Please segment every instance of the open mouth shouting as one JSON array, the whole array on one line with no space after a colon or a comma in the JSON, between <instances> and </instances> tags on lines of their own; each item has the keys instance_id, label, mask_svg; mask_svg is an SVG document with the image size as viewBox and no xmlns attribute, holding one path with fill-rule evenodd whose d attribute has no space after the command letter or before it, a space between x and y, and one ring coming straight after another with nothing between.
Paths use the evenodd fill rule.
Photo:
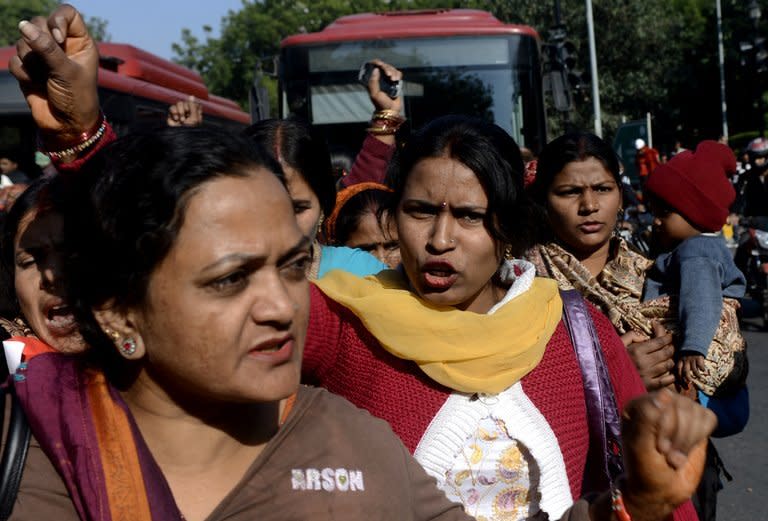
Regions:
<instances>
[{"instance_id":1,"label":"open mouth shouting","mask_svg":"<svg viewBox=\"0 0 768 521\"><path fill-rule=\"evenodd\" d=\"M45 318L45 324L47 328L53 336L66 336L70 334L75 330L76 326L75 318L71 308L62 301L58 300L45 305L43 314Z\"/></svg>"},{"instance_id":2,"label":"open mouth shouting","mask_svg":"<svg viewBox=\"0 0 768 521\"><path fill-rule=\"evenodd\" d=\"M426 289L436 291L444 291L449 289L454 285L458 278L458 274L454 267L447 261L431 261L424 264L421 269L422 280Z\"/></svg>"}]
</instances>

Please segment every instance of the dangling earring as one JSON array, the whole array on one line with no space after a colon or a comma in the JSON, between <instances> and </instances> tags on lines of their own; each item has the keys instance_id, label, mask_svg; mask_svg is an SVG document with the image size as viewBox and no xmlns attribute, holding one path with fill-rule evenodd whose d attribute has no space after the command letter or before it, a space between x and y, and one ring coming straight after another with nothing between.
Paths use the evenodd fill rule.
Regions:
<instances>
[{"instance_id":1,"label":"dangling earring","mask_svg":"<svg viewBox=\"0 0 768 521\"><path fill-rule=\"evenodd\" d=\"M132 355L136 352L137 348L137 344L135 340L131 337L126 337L119 345L118 343L118 348L122 355L127 357Z\"/></svg>"},{"instance_id":2,"label":"dangling earring","mask_svg":"<svg viewBox=\"0 0 768 521\"><path fill-rule=\"evenodd\" d=\"M326 232L327 232L324 228L325 216L323 211L321 210L314 232L314 242L318 241L319 238L323 240L327 239Z\"/></svg>"},{"instance_id":3,"label":"dangling earring","mask_svg":"<svg viewBox=\"0 0 768 521\"><path fill-rule=\"evenodd\" d=\"M511 245L507 245L505 248L504 252L504 256L505 260L513 260L514 258L512 247Z\"/></svg>"}]
</instances>

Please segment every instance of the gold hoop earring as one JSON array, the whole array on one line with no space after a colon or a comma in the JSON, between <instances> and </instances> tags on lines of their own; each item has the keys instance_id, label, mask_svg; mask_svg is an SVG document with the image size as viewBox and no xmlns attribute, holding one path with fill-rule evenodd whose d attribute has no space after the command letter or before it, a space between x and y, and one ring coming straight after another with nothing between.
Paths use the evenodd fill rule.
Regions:
<instances>
[{"instance_id":1,"label":"gold hoop earring","mask_svg":"<svg viewBox=\"0 0 768 521\"><path fill-rule=\"evenodd\" d=\"M511 245L507 245L505 248L504 252L504 256L505 260L513 260L514 258L512 247Z\"/></svg>"}]
</instances>

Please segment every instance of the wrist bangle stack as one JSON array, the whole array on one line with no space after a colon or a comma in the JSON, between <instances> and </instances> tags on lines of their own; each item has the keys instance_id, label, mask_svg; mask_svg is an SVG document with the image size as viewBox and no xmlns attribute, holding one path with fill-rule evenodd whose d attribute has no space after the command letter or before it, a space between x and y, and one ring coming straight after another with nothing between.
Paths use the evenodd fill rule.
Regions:
<instances>
[{"instance_id":1,"label":"wrist bangle stack","mask_svg":"<svg viewBox=\"0 0 768 521\"><path fill-rule=\"evenodd\" d=\"M92 146L99 141L106 131L107 121L103 113L100 116L100 122L96 130L89 134L90 133L85 132L81 134L81 141L77 144L64 150L52 151L43 150L51 159L58 160L78 155Z\"/></svg>"},{"instance_id":2,"label":"wrist bangle stack","mask_svg":"<svg viewBox=\"0 0 768 521\"><path fill-rule=\"evenodd\" d=\"M622 494L620 489L615 487L611 487L612 511L618 521L632 521L631 517L628 512L625 505Z\"/></svg>"},{"instance_id":3,"label":"wrist bangle stack","mask_svg":"<svg viewBox=\"0 0 768 521\"><path fill-rule=\"evenodd\" d=\"M406 119L397 112L397 111L387 109L374 112L367 132L368 132L374 135L394 135L399 128L406 120Z\"/></svg>"}]
</instances>

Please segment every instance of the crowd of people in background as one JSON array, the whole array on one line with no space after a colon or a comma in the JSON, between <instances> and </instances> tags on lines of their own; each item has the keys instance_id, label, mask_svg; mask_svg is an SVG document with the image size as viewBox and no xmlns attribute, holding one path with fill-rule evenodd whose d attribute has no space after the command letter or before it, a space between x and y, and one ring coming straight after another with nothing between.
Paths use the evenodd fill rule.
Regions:
<instances>
[{"instance_id":1,"label":"crowd of people in background","mask_svg":"<svg viewBox=\"0 0 768 521\"><path fill-rule=\"evenodd\" d=\"M768 217L765 183L768 141L749 144L749 170L721 143L706 140L686 151L678 141L668 161L641 139L636 142L639 185L629 182L611 145L591 133L571 132L550 141L536 158L496 124L448 114L405 136L403 101L379 90L380 74L399 82L403 73L377 58L367 88L373 111L362 149L344 176L338 179L325 143L309 124L293 120L261 120L238 134L207 127L201 105L193 97L174 104L159 128L117 136L100 110L96 93L97 51L77 10L64 4L48 17L20 23L21 38L9 67L27 96L45 96L46 104L30 104L42 147L35 161L44 174L30 180L13 157L0 158L6 194L0 248L0 314L9 373L4 398L12 412L1 448L13 479L3 485L0 506L13 519L314 519L713 520L723 464L711 439L741 432L749 418L746 347L739 328L739 302L748 287L721 232L736 215Z\"/></svg>"}]
</instances>

